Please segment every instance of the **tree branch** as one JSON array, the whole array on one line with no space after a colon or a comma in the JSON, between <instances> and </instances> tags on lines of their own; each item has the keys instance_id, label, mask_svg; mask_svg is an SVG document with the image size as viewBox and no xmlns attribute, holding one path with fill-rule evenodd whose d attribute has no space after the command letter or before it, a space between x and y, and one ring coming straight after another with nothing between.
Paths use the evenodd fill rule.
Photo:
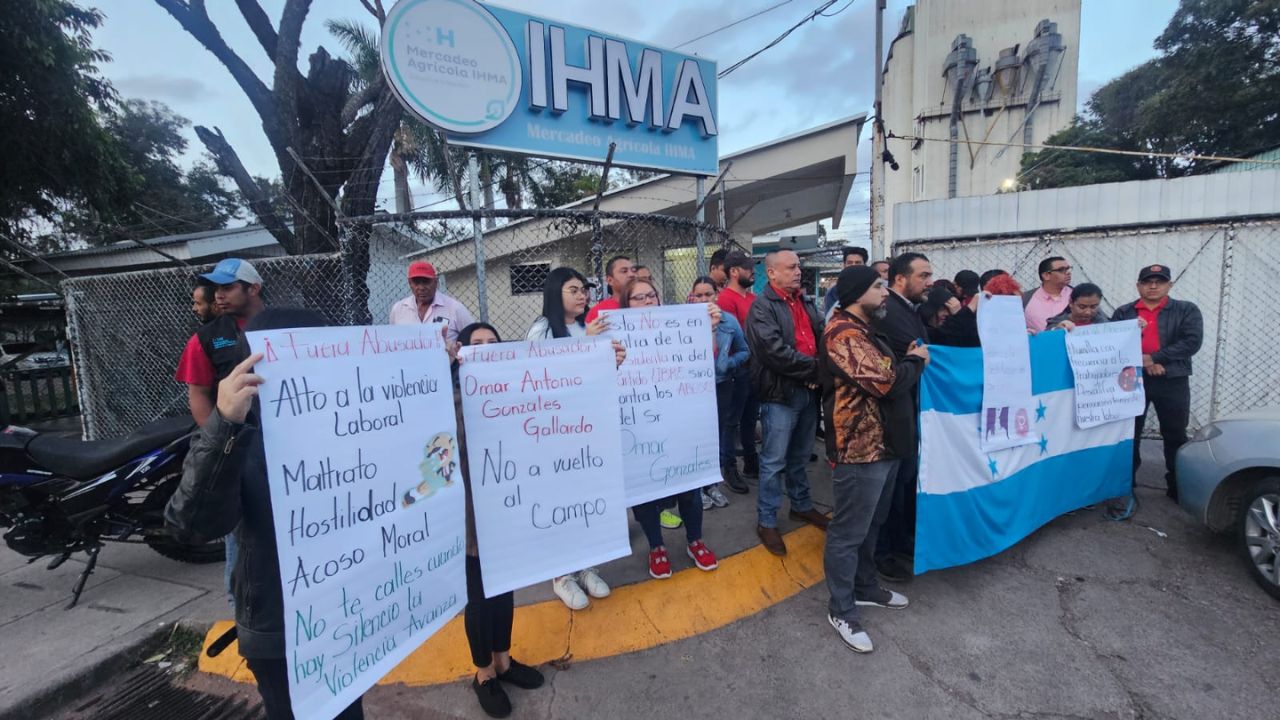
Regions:
<instances>
[{"instance_id":1,"label":"tree branch","mask_svg":"<svg viewBox=\"0 0 1280 720\"><path fill-rule=\"evenodd\" d=\"M363 88L355 94L349 97L341 112L341 123L344 128L352 124L355 120L361 109L378 100L386 82L380 77L373 82Z\"/></svg>"},{"instance_id":2,"label":"tree branch","mask_svg":"<svg viewBox=\"0 0 1280 720\"><path fill-rule=\"evenodd\" d=\"M247 171L236 153L226 140L219 128L211 129L198 125L194 129L198 137L211 154L220 173L232 179L261 223L289 254L298 254L297 239L295 235L276 214L267 195Z\"/></svg>"},{"instance_id":3,"label":"tree branch","mask_svg":"<svg viewBox=\"0 0 1280 720\"><path fill-rule=\"evenodd\" d=\"M360 0L361 3L371 15L377 19L380 26L386 21L386 14L381 0Z\"/></svg>"},{"instance_id":4,"label":"tree branch","mask_svg":"<svg viewBox=\"0 0 1280 720\"><path fill-rule=\"evenodd\" d=\"M268 16L256 0L235 0L241 14L270 59L274 62L276 59L278 40L275 30Z\"/></svg>"},{"instance_id":5,"label":"tree branch","mask_svg":"<svg viewBox=\"0 0 1280 720\"><path fill-rule=\"evenodd\" d=\"M305 84L297 66L302 29L310 8L311 0L288 0L281 17L277 39L274 80L273 86L277 111L280 117L289 118L298 118L299 93L306 93ZM290 132L286 145L295 145L295 139Z\"/></svg>"},{"instance_id":6,"label":"tree branch","mask_svg":"<svg viewBox=\"0 0 1280 720\"><path fill-rule=\"evenodd\" d=\"M195 39L226 67L260 116L269 139L274 141L287 135L276 108L271 91L253 72L249 66L228 46L207 14L202 0L154 0L160 7L165 10Z\"/></svg>"}]
</instances>

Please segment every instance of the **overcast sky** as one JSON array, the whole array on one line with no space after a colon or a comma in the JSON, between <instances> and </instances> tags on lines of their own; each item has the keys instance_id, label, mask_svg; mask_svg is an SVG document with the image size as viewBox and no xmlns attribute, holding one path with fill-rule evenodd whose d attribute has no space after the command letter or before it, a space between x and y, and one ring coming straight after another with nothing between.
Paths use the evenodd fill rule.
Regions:
<instances>
[{"instance_id":1,"label":"overcast sky","mask_svg":"<svg viewBox=\"0 0 1280 720\"><path fill-rule=\"evenodd\" d=\"M874 0L852 0L846 9L833 17L820 17L719 83L720 150L725 154L869 110L873 100ZM84 0L107 15L103 26L94 41L114 58L103 70L123 96L159 100L196 124L220 127L253 174L272 177L280 175L254 110L224 68L151 0ZM672 47L777 3L781 0L557 0L503 0L502 5L666 47ZM1099 86L1153 56L1152 41L1165 28L1178 0L1083 0L1079 84L1081 104ZM753 19L685 46L681 50L717 60L722 69L759 48L822 3L818 0L795 0ZM336 56L343 51L322 26L327 18L351 18L372 26L373 21L357 0L315 0L303 36L300 63L321 44ZM230 0L208 2L210 14L229 45L269 83L271 66ZM868 143L865 132L859 155L860 175L841 224L851 238L866 237ZM886 16L886 46L895 34L908 0L889 0ZM270 17L277 21L284 0L260 0ZM203 148L189 128L189 162L201 156ZM431 200L428 189L415 186L415 205ZM393 205L389 171L379 195Z\"/></svg>"}]
</instances>

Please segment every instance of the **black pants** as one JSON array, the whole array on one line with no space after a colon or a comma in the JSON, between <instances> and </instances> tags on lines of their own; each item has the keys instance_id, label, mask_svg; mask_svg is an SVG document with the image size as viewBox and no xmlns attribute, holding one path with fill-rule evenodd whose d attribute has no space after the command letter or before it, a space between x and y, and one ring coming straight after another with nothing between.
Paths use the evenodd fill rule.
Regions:
<instances>
[{"instance_id":1,"label":"black pants","mask_svg":"<svg viewBox=\"0 0 1280 720\"><path fill-rule=\"evenodd\" d=\"M246 658L247 665L256 678L258 688L268 720L293 720L294 716L292 712L289 694L289 668L287 659L283 658L262 659L258 658ZM358 699L336 716L335 720L363 720L362 699Z\"/></svg>"},{"instance_id":2,"label":"black pants","mask_svg":"<svg viewBox=\"0 0 1280 720\"><path fill-rule=\"evenodd\" d=\"M1163 451L1166 467L1165 477L1170 493L1176 493L1176 456L1178 449L1187 442L1187 428L1189 423L1190 405L1189 377L1168 378L1148 376L1143 377L1147 407L1154 405L1163 442ZM1141 464L1140 442L1146 419L1145 412L1135 419L1134 458L1133 464L1135 475Z\"/></svg>"},{"instance_id":3,"label":"black pants","mask_svg":"<svg viewBox=\"0 0 1280 720\"><path fill-rule=\"evenodd\" d=\"M486 600L482 582L480 562L478 557L467 555L466 559L467 603L464 613L464 625L474 665L478 668L489 666L493 662L492 655L497 652L510 652L514 611L514 597L512 591Z\"/></svg>"},{"instance_id":4,"label":"black pants","mask_svg":"<svg viewBox=\"0 0 1280 720\"><path fill-rule=\"evenodd\" d=\"M918 456L913 456L901 459L897 466L895 475L889 479L892 484L890 506L887 518L879 528L876 549L876 561L885 561L893 555L900 555L911 559L914 555L918 475Z\"/></svg>"}]
</instances>

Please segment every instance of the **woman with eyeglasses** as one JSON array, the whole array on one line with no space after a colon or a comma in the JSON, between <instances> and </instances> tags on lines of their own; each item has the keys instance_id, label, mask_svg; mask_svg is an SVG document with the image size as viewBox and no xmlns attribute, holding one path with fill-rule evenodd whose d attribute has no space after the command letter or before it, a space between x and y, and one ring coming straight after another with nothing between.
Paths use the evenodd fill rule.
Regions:
<instances>
[{"instance_id":1,"label":"woman with eyeglasses","mask_svg":"<svg viewBox=\"0 0 1280 720\"><path fill-rule=\"evenodd\" d=\"M687 545L686 552L698 568L710 572L719 566L716 557L702 540L702 523L703 507L701 499L701 489L693 489L674 496L686 531ZM648 562L650 575L657 579L669 578L672 574L670 561L662 535L662 527L659 520L660 511L671 498L665 498L633 506L633 515L641 527L651 547ZM633 308L654 307L660 305L658 290L651 282L634 278L624 288L618 303L622 309ZM722 319L720 308L713 303L708 303L708 312L711 317L713 329Z\"/></svg>"},{"instance_id":2,"label":"woman with eyeglasses","mask_svg":"<svg viewBox=\"0 0 1280 720\"><path fill-rule=\"evenodd\" d=\"M542 312L529 329L526 338L531 341L559 338L593 336L605 332L609 326L604 318L598 318L589 324L584 321L588 308L587 280L580 272L568 267L559 267L550 271L544 284ZM589 567L578 572L558 577L553 580L553 591L570 610L584 610L591 603L588 596L600 599L610 595L610 587L600 576L597 568ZM625 350L619 342L613 341L617 363L621 364L625 356Z\"/></svg>"}]
</instances>

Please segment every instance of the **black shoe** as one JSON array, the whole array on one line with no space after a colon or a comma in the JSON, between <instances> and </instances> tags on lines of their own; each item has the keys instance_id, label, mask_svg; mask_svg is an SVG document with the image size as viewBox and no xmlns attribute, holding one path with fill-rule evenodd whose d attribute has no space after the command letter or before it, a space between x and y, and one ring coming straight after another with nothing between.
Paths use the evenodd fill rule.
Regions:
<instances>
[{"instance_id":1,"label":"black shoe","mask_svg":"<svg viewBox=\"0 0 1280 720\"><path fill-rule=\"evenodd\" d=\"M910 582L913 578L913 571L903 563L896 558L891 557L881 561L877 561L877 571L880 577L887 582L904 583Z\"/></svg>"},{"instance_id":2,"label":"black shoe","mask_svg":"<svg viewBox=\"0 0 1280 720\"><path fill-rule=\"evenodd\" d=\"M758 463L750 463L744 462L743 468L741 472L741 476L748 479L759 479L759 467Z\"/></svg>"},{"instance_id":3,"label":"black shoe","mask_svg":"<svg viewBox=\"0 0 1280 720\"><path fill-rule=\"evenodd\" d=\"M738 472L736 464L722 467L722 475L725 483L731 491L740 494L745 494L749 493L749 488Z\"/></svg>"},{"instance_id":4,"label":"black shoe","mask_svg":"<svg viewBox=\"0 0 1280 720\"><path fill-rule=\"evenodd\" d=\"M505 718L511 716L512 706L509 699L497 678L492 678L480 684L477 678L473 677L472 687L476 694L481 708L492 718Z\"/></svg>"},{"instance_id":5,"label":"black shoe","mask_svg":"<svg viewBox=\"0 0 1280 720\"><path fill-rule=\"evenodd\" d=\"M507 670L497 675L498 680L526 690L540 688L544 683L544 677L541 672L532 667L511 659Z\"/></svg>"}]
</instances>

